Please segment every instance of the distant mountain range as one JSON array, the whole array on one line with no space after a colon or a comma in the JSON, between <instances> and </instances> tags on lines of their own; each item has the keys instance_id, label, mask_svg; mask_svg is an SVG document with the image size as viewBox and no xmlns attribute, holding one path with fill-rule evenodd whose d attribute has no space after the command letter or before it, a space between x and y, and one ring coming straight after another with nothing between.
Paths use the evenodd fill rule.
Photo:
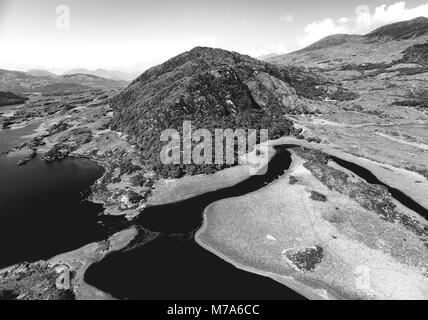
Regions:
<instances>
[{"instance_id":1,"label":"distant mountain range","mask_svg":"<svg viewBox=\"0 0 428 320\"><path fill-rule=\"evenodd\" d=\"M108 79L126 81L130 82L131 81L138 77L139 73L127 73L122 71L101 69L93 70L86 69L80 68L82 69L74 69L66 72L62 75L79 74L83 74L92 75Z\"/></svg>"},{"instance_id":2,"label":"distant mountain range","mask_svg":"<svg viewBox=\"0 0 428 320\"><path fill-rule=\"evenodd\" d=\"M136 78L137 78L140 73L130 73L117 70L113 70L99 69L93 70L82 68L77 68L65 72L60 74L55 73L42 69L31 69L25 72L26 74L39 77L58 77L62 75L67 75L82 74L91 75L107 79L121 81L125 81L130 82Z\"/></svg>"},{"instance_id":3,"label":"distant mountain range","mask_svg":"<svg viewBox=\"0 0 428 320\"><path fill-rule=\"evenodd\" d=\"M50 94L66 94L82 92L98 89L109 89L122 88L126 87L129 82L120 80L112 80L92 75L82 74L75 74L59 76L55 75L43 70L32 70L29 72L24 72L5 70L0 69L0 91L11 92L15 94L29 94L33 93Z\"/></svg>"},{"instance_id":4,"label":"distant mountain range","mask_svg":"<svg viewBox=\"0 0 428 320\"><path fill-rule=\"evenodd\" d=\"M25 72L26 73L33 76L44 77L57 77L63 75L67 75L82 74L91 75L112 80L125 81L129 82L137 78L140 73L129 73L121 71L115 70L111 70L101 69L91 70L83 68L73 69L68 71L61 74L52 73L46 70L40 69L32 69Z\"/></svg>"}]
</instances>

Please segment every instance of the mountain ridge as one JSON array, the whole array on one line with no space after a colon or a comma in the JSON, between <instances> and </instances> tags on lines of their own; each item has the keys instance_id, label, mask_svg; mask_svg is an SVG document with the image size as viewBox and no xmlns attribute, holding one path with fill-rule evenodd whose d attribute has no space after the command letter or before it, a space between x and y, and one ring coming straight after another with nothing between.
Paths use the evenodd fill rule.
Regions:
<instances>
[{"instance_id":1,"label":"mountain ridge","mask_svg":"<svg viewBox=\"0 0 428 320\"><path fill-rule=\"evenodd\" d=\"M328 36L308 46L297 51L267 59L268 62L280 65L303 65L310 68L337 68L349 64L384 63L388 64L401 59L407 49L413 46L428 42L428 18L422 17L385 25L378 28L365 35L360 35L338 34Z\"/></svg>"},{"instance_id":2,"label":"mountain ridge","mask_svg":"<svg viewBox=\"0 0 428 320\"><path fill-rule=\"evenodd\" d=\"M365 35L364 37L371 39L376 38L381 38L389 40L394 40L407 39L428 35L428 18L424 17L418 17L410 20L393 23L380 27Z\"/></svg>"},{"instance_id":3,"label":"mountain ridge","mask_svg":"<svg viewBox=\"0 0 428 320\"><path fill-rule=\"evenodd\" d=\"M293 124L287 117L287 114L315 112L313 100L321 100L335 93L339 97L353 99L352 94L344 91L339 87L316 75L297 68L282 68L235 52L204 47L197 47L189 51L172 58L160 65L150 68L136 79L122 92L112 99L111 105L114 110L112 129L126 133L138 144L142 151L144 160L162 174L176 176L178 169L180 174L193 173L206 173L220 168L196 166L173 168L162 165L159 160L161 144L159 140L162 131L166 129L181 129L184 121L191 121L194 128L203 128L212 131L217 128L269 129L270 138L278 138L284 135L297 134Z\"/></svg>"},{"instance_id":4,"label":"mountain ridge","mask_svg":"<svg viewBox=\"0 0 428 320\"><path fill-rule=\"evenodd\" d=\"M390 40L395 40L404 39L426 35L428 35L428 18L423 17L419 17L414 19L388 24L380 27L364 35L352 34L335 34L327 36L313 43L306 47L291 53L291 54L313 50L343 44L347 42L367 40L372 41L377 39Z\"/></svg>"}]
</instances>

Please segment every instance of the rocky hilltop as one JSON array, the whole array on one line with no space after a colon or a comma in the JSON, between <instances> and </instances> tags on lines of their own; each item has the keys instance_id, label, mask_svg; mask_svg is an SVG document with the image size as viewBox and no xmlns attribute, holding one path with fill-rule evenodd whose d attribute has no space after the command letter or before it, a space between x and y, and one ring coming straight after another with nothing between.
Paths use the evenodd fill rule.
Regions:
<instances>
[{"instance_id":1,"label":"rocky hilltop","mask_svg":"<svg viewBox=\"0 0 428 320\"><path fill-rule=\"evenodd\" d=\"M266 63L238 53L217 49L197 47L147 71L130 84L128 88L113 99L112 106L116 112L113 121L113 129L122 131L133 137L142 149L149 164L159 164L158 158L161 145L159 141L161 132L168 128L181 129L184 120L192 121L194 128L204 128L210 130L217 128L227 129L248 128L257 129L266 128L270 130L271 139L295 133L293 123L286 117L291 114L312 113L317 112L321 105L316 103L329 97L340 99L351 99L355 97L340 86L314 73L304 71L299 68L290 67L286 68Z\"/></svg>"}]
</instances>

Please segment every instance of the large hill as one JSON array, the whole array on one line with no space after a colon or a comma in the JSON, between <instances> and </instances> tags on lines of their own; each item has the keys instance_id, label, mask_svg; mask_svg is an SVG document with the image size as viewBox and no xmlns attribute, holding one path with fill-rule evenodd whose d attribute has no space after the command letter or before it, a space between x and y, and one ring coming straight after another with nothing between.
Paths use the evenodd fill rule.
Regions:
<instances>
[{"instance_id":1,"label":"large hill","mask_svg":"<svg viewBox=\"0 0 428 320\"><path fill-rule=\"evenodd\" d=\"M270 62L281 66L296 65L322 74L327 77L341 82L344 87L358 94L358 98L350 104L342 104L340 108L345 109L365 110L372 113L389 113L394 105L409 106L423 109L428 105L426 83L428 76L428 18L421 17L412 20L395 23L383 26L363 36L338 34L329 36L303 49L286 55L269 58Z\"/></svg>"},{"instance_id":2,"label":"large hill","mask_svg":"<svg viewBox=\"0 0 428 320\"><path fill-rule=\"evenodd\" d=\"M127 89L113 99L112 106L115 110L113 124L113 128L131 135L141 147L149 164L159 164L159 154L161 145L159 141L161 132L168 128L181 129L184 120L192 121L194 128L216 129L239 128L256 129L267 128L275 138L293 131L292 124L286 117L290 114L311 113L322 107L322 103L315 103L327 98L350 99L355 97L340 87L313 73L305 72L298 68L283 68L233 52L217 49L197 47L145 72L129 85Z\"/></svg>"},{"instance_id":3,"label":"large hill","mask_svg":"<svg viewBox=\"0 0 428 320\"><path fill-rule=\"evenodd\" d=\"M419 172L428 178L428 170L426 155L428 110L428 18L421 18L385 25L365 35L332 35L296 52L272 58L269 61L280 66L300 66L341 83L343 87L357 94L357 98L351 101L329 101L338 108L311 118L293 117L294 124L304 128L306 137L310 135L321 139L327 143L331 143L349 152Z\"/></svg>"},{"instance_id":4,"label":"large hill","mask_svg":"<svg viewBox=\"0 0 428 320\"><path fill-rule=\"evenodd\" d=\"M411 47L428 41L428 18L420 17L412 20L395 23L380 27L366 35L354 35L340 34L328 36L309 46L298 51L283 55L272 57L267 59L269 62L282 65L302 65L312 68L322 68L327 69L341 67L347 64L380 63L390 63L401 58L405 50Z\"/></svg>"}]
</instances>

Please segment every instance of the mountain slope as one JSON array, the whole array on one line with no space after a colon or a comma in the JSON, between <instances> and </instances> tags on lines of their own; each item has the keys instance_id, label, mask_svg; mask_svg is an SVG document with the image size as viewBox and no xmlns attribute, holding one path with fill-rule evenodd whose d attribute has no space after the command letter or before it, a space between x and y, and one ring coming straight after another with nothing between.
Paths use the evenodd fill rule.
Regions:
<instances>
[{"instance_id":1,"label":"mountain slope","mask_svg":"<svg viewBox=\"0 0 428 320\"><path fill-rule=\"evenodd\" d=\"M296 54L297 52L301 53L314 50L321 49L329 47L342 45L344 44L351 43L355 42L356 43L360 42L363 38L364 37L359 35L341 34L334 34L336 35L331 35L324 38L302 49L295 52Z\"/></svg>"},{"instance_id":2,"label":"mountain slope","mask_svg":"<svg viewBox=\"0 0 428 320\"><path fill-rule=\"evenodd\" d=\"M348 102L335 101L331 103L339 107L332 112L310 117L293 117L294 122L305 129L305 136L316 137L354 154L398 167L408 169L428 177L428 167L425 151L428 147L427 133L428 115L428 92L426 84L428 80L428 18L417 18L412 20L385 25L364 36L334 35L321 40L314 44L297 52L269 60L282 66L299 65L342 83L343 87L357 94L357 98Z\"/></svg>"},{"instance_id":3,"label":"mountain slope","mask_svg":"<svg viewBox=\"0 0 428 320\"><path fill-rule=\"evenodd\" d=\"M271 137L277 137L295 132L292 123L286 118L287 114L313 112L314 105L313 100L319 100L334 94L343 93L341 89L319 77L296 68L282 68L233 52L217 49L197 47L145 72L133 82L120 94L113 99L112 104L114 111L113 128L124 132L132 136L144 151L144 157L150 165L159 165L160 139L161 132L165 129L170 128L181 130L184 120L190 120L195 128L204 128L212 131L216 128L237 128L258 129L265 128L270 129Z\"/></svg>"},{"instance_id":4,"label":"mountain slope","mask_svg":"<svg viewBox=\"0 0 428 320\"><path fill-rule=\"evenodd\" d=\"M282 65L302 65L313 68L331 68L340 67L347 64L380 63L384 62L389 63L400 59L403 55L403 51L416 44L426 43L428 40L428 18L421 17L406 21L390 24L379 28L364 36L358 35L332 35L320 40L313 44L298 51L268 59L269 62Z\"/></svg>"},{"instance_id":5,"label":"mountain slope","mask_svg":"<svg viewBox=\"0 0 428 320\"><path fill-rule=\"evenodd\" d=\"M342 104L341 108L348 110L357 110L374 114L384 114L391 111L390 117L397 117L397 114L392 115L392 110L401 114L404 111L391 108L391 106L411 106L422 111L428 103L425 83L428 77L428 18L421 17L412 20L395 23L383 26L363 36L353 35L333 35L325 38L299 51L270 59L270 62L280 65L300 65L314 71L319 72L325 76L342 82L343 86L360 96L351 104Z\"/></svg>"}]
</instances>

